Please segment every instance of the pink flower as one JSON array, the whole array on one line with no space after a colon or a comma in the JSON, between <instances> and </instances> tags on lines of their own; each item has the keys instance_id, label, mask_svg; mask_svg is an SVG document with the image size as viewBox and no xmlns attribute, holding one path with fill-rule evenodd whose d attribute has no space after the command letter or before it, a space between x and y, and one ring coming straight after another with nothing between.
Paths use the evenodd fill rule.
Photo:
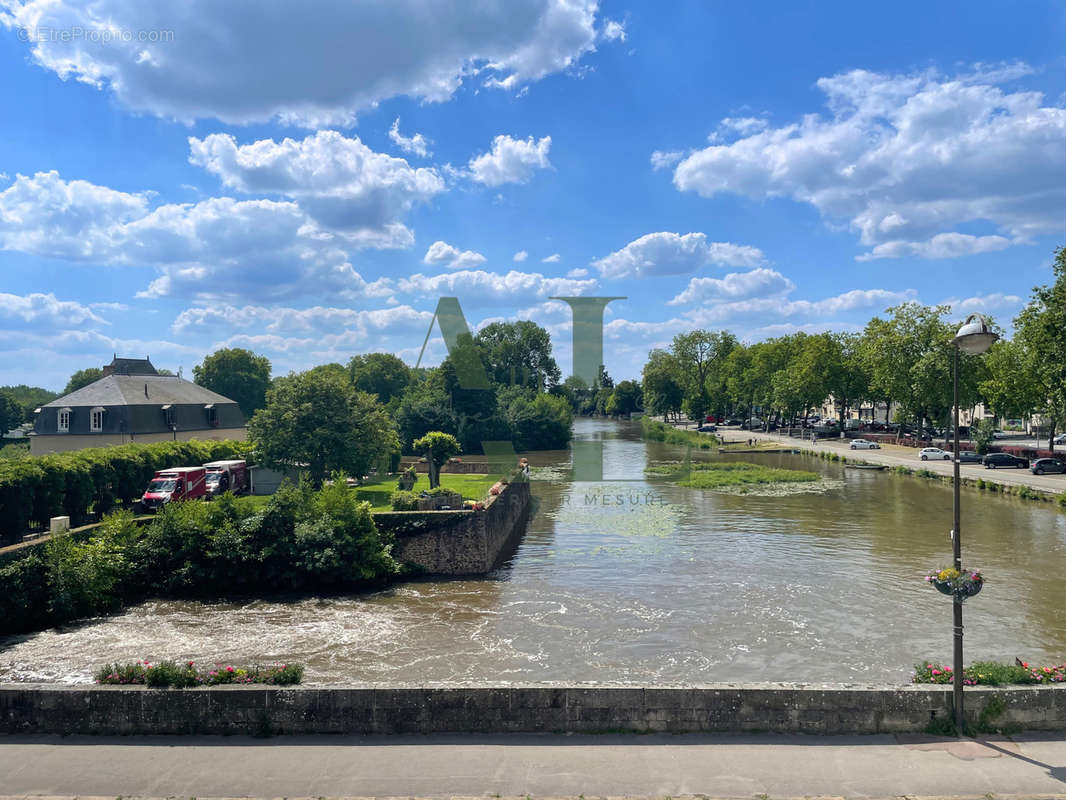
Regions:
<instances>
[{"instance_id":1,"label":"pink flower","mask_svg":"<svg viewBox=\"0 0 1066 800\"><path fill-rule=\"evenodd\" d=\"M941 673L941 671L936 669L933 669L931 674L935 676L936 675L940 675Z\"/></svg>"},{"instance_id":2,"label":"pink flower","mask_svg":"<svg viewBox=\"0 0 1066 800\"><path fill-rule=\"evenodd\" d=\"M226 669L226 671L230 673L234 672L234 668L231 666L227 666Z\"/></svg>"}]
</instances>

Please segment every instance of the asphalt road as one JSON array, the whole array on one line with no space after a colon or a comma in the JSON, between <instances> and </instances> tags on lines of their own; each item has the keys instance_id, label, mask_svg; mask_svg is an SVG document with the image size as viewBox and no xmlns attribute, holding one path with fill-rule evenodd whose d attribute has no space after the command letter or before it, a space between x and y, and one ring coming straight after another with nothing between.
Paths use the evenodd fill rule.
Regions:
<instances>
[{"instance_id":1,"label":"asphalt road","mask_svg":"<svg viewBox=\"0 0 1066 800\"><path fill-rule=\"evenodd\" d=\"M1028 797L1066 794L1066 737L1034 736L970 741L917 736L826 737L770 735L750 736L647 736L629 735L571 736L537 735L383 737L285 737L263 740L235 737L0 737L0 795L12 796L293 797L352 796L425 797L484 796L671 796L700 794L715 797L847 797L1020 795Z\"/></svg>"}]
</instances>

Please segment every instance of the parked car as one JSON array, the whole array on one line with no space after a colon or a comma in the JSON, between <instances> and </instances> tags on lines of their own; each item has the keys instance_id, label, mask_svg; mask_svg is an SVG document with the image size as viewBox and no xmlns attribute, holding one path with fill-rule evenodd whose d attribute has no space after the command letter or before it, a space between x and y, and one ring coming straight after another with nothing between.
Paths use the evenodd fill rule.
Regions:
<instances>
[{"instance_id":1,"label":"parked car","mask_svg":"<svg viewBox=\"0 0 1066 800\"><path fill-rule=\"evenodd\" d=\"M960 463L974 463L979 464L983 462L983 457L974 450L959 450L959 459Z\"/></svg>"},{"instance_id":2,"label":"parked car","mask_svg":"<svg viewBox=\"0 0 1066 800\"><path fill-rule=\"evenodd\" d=\"M698 427L698 432L707 432L712 433L717 431L717 426L710 424L706 424Z\"/></svg>"},{"instance_id":3,"label":"parked car","mask_svg":"<svg viewBox=\"0 0 1066 800\"><path fill-rule=\"evenodd\" d=\"M850 449L854 450L865 449L880 449L880 445L876 443L861 438L852 440L850 444Z\"/></svg>"},{"instance_id":4,"label":"parked car","mask_svg":"<svg viewBox=\"0 0 1066 800\"><path fill-rule=\"evenodd\" d=\"M953 455L949 452L935 447L931 447L927 448L924 448L919 451L919 456L921 461L932 460L951 460Z\"/></svg>"},{"instance_id":5,"label":"parked car","mask_svg":"<svg viewBox=\"0 0 1066 800\"><path fill-rule=\"evenodd\" d=\"M1010 438L1013 434L999 430L995 430L992 435L994 439L1003 439Z\"/></svg>"},{"instance_id":6,"label":"parked car","mask_svg":"<svg viewBox=\"0 0 1066 800\"><path fill-rule=\"evenodd\" d=\"M986 469L993 469L999 467L1027 468L1029 465L1029 460L1006 453L993 453L985 456L982 462Z\"/></svg>"},{"instance_id":7,"label":"parked car","mask_svg":"<svg viewBox=\"0 0 1066 800\"><path fill-rule=\"evenodd\" d=\"M760 428L764 425L764 421L757 417L753 417L743 421L740 426L744 430Z\"/></svg>"},{"instance_id":8,"label":"parked car","mask_svg":"<svg viewBox=\"0 0 1066 800\"><path fill-rule=\"evenodd\" d=\"M1045 473L1066 473L1066 463L1054 458L1039 458L1032 462L1030 470L1033 474L1038 475Z\"/></svg>"},{"instance_id":9,"label":"parked car","mask_svg":"<svg viewBox=\"0 0 1066 800\"><path fill-rule=\"evenodd\" d=\"M743 424L744 420L739 418L728 418L723 424L727 426L738 426Z\"/></svg>"},{"instance_id":10,"label":"parked car","mask_svg":"<svg viewBox=\"0 0 1066 800\"><path fill-rule=\"evenodd\" d=\"M1056 444L1066 444L1066 433L1058 435L1054 438L1053 442Z\"/></svg>"}]
</instances>

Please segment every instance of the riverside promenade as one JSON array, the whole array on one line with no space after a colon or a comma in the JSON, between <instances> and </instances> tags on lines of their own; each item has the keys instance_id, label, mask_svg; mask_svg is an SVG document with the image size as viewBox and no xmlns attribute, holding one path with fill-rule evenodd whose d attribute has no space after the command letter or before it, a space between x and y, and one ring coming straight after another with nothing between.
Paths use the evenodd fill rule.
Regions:
<instances>
[{"instance_id":1,"label":"riverside promenade","mask_svg":"<svg viewBox=\"0 0 1066 800\"><path fill-rule=\"evenodd\" d=\"M890 467L902 466L914 469L925 469L950 478L953 473L953 462L949 460L936 460L920 461L918 448L887 444L882 444L881 449L865 450L850 450L848 439L820 439L814 442L778 433L753 432L731 428L719 428L718 434L703 434L709 436L721 436L728 442L745 441L749 439L772 442L787 447L809 451L834 453L847 458ZM963 479L983 479L987 482L1016 487L1022 485L1057 495L1066 492L1066 474L1033 475L1028 469L1007 468L987 469L980 464L961 464L960 474Z\"/></svg>"},{"instance_id":2,"label":"riverside promenade","mask_svg":"<svg viewBox=\"0 0 1066 800\"><path fill-rule=\"evenodd\" d=\"M458 735L367 737L279 737L271 739L236 737L0 737L0 799L35 797L177 797L190 798L285 797L530 798L664 797L738 798L885 798L892 797L1013 798L1066 798L1066 734L1020 735L1014 737L961 740L914 735L845 737L784 735L628 735L572 736L541 734L484 736Z\"/></svg>"}]
</instances>

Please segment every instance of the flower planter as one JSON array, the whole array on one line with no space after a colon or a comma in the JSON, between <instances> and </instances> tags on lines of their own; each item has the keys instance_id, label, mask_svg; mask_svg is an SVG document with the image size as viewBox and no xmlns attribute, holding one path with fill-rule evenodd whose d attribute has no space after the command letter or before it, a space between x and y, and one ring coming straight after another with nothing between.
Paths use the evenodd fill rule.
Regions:
<instances>
[{"instance_id":1,"label":"flower planter","mask_svg":"<svg viewBox=\"0 0 1066 800\"><path fill-rule=\"evenodd\" d=\"M964 602L968 597L972 597L980 592L983 586L983 581L979 580L975 581L968 578L944 581L934 580L931 582L938 591L945 595L952 595L957 598L959 602Z\"/></svg>"}]
</instances>

